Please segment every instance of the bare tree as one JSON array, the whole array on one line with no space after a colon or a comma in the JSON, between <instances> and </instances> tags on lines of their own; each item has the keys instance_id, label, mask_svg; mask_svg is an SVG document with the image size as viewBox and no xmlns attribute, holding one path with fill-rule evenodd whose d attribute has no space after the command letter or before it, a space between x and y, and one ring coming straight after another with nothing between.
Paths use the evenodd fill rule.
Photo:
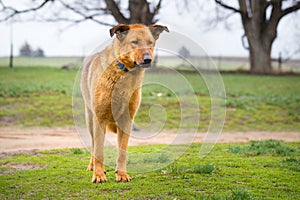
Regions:
<instances>
[{"instance_id":1,"label":"bare tree","mask_svg":"<svg viewBox=\"0 0 300 200\"><path fill-rule=\"evenodd\" d=\"M247 48L249 49L250 56L250 60L251 72L256 73L268 73L272 72L271 61L271 51L273 43L277 36L277 28L280 21L283 17L300 9L300 0L238 0L238 6L236 7L232 6L232 1L227 0L227 2L220 0L215 0L216 4L221 7L231 11L231 15L235 13L240 15L243 27L248 44Z\"/></svg>"},{"instance_id":2,"label":"bare tree","mask_svg":"<svg viewBox=\"0 0 300 200\"><path fill-rule=\"evenodd\" d=\"M13 17L30 13L34 13L34 16L30 15L32 20L51 21L55 22L60 21L65 21L76 24L90 20L102 25L111 26L115 25L117 23L123 23L127 24L136 23L142 23L146 25L155 24L158 20L155 18L161 7L162 0L149 2L146 0L129 0L125 1L119 0L73 0L69 1L65 0L33 0L28 8L24 9L20 9L6 5L2 0L0 0L0 22L6 21ZM52 14L46 16L45 11L51 11ZM106 16L110 16L115 20L107 20ZM109 21L115 21L110 23Z\"/></svg>"},{"instance_id":3,"label":"bare tree","mask_svg":"<svg viewBox=\"0 0 300 200\"><path fill-rule=\"evenodd\" d=\"M158 20L156 17L161 7L162 0L154 1L151 3L146 0L72 0L31 0L27 8L20 9L16 7L9 6L2 0L0 0L0 23L14 19L15 22L21 15L23 20L28 21L58 22L62 21L71 23L69 25L75 25L87 21L92 21L104 26L113 26L118 23L130 24L135 23L141 23L146 25L155 24ZM10 64L9 64L11 68L13 64L13 56L12 45L11 43ZM106 19L108 15L113 19Z\"/></svg>"}]
</instances>

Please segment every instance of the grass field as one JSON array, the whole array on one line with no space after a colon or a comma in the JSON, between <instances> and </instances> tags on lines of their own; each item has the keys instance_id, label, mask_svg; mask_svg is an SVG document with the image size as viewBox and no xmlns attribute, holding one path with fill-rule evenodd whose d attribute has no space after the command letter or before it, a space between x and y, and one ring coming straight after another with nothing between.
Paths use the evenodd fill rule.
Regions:
<instances>
[{"instance_id":1,"label":"grass field","mask_svg":"<svg viewBox=\"0 0 300 200\"><path fill-rule=\"evenodd\" d=\"M76 67L81 66L83 59L82 57L15 57L13 61L14 66L21 67L29 67L27 66L34 67L52 67L59 68L63 66L67 66ZM9 63L9 57L0 57L0 67L8 67Z\"/></svg>"},{"instance_id":2,"label":"grass field","mask_svg":"<svg viewBox=\"0 0 300 200\"><path fill-rule=\"evenodd\" d=\"M288 143L272 140L258 142L254 141L247 144L217 144L212 151L204 158L200 158L199 153L202 144L192 144L180 158L174 161L172 155L159 152L167 146L159 145L129 147L128 169L133 181L129 183L116 183L114 171L115 156L111 157L106 156L107 184L91 184L92 173L85 171L89 161L89 153L83 149L67 149L47 151L37 151L26 154L8 155L0 155L0 199L164 199L300 199L300 142ZM12 69L5 67L0 67L0 126L21 126L47 126L52 127L73 125L72 104L72 92L77 70L73 68L69 70L60 70L61 63L54 65L46 65L39 67L35 67L23 65ZM300 131L300 76L265 76L234 74L223 74L222 78L224 82L227 98L223 106L227 109L224 131ZM182 74L192 86L193 92L174 80L174 75L170 73L146 73L145 82L163 80L170 83L184 100L187 117L193 118L195 111L193 107L192 100L195 96L200 108L200 123L196 125L199 131L206 131L210 122L211 112L211 99L205 83L200 75L188 73ZM173 129L179 126L181 115L179 101L173 91L161 85L150 84L143 87L143 100L136 119L137 125L149 122L149 111L156 105L161 105L168 116L164 128ZM174 146L173 154L177 154L184 146ZM147 173L132 171L136 167L147 170ZM185 123L184 127L188 130L196 124ZM111 152L108 146L104 151Z\"/></svg>"},{"instance_id":3,"label":"grass field","mask_svg":"<svg viewBox=\"0 0 300 200\"><path fill-rule=\"evenodd\" d=\"M62 70L58 68L46 67L16 67L12 69L0 67L0 126L64 126L73 124L72 109L72 91L75 78L77 71L73 69L71 70ZM231 74L221 75L225 85L227 98L225 105L227 109L226 118L224 129L226 131L268 130L275 131L300 131L300 76L266 76ZM162 86L153 84L155 85L145 85L143 89L143 102L136 118L137 124L149 121L149 108L155 104L159 104L163 106L167 114L166 128L174 128L179 126L180 114L178 99L171 90ZM195 94L201 111L200 116L199 131L206 131L211 117L210 108L211 100L206 86L200 75L187 73L183 75L193 87L193 93L180 85L176 86L178 95L179 93L188 103ZM172 74L166 73L162 74L154 73L147 73L145 81L153 81L162 79L166 81L174 82L174 78ZM187 106L187 116L193 117L195 111ZM193 125L185 124L185 128L189 128Z\"/></svg>"},{"instance_id":4,"label":"grass field","mask_svg":"<svg viewBox=\"0 0 300 200\"><path fill-rule=\"evenodd\" d=\"M207 157L200 159L199 154L200 144L193 144L183 156L171 165L146 173L137 173L131 172L132 182L128 183L115 183L114 168L106 167L108 183L96 184L91 183L92 172L84 171L89 161L89 153L80 149L70 149L47 151L39 151L28 154L23 154L5 157L0 159L0 199L7 199L124 199L230 199L234 200L263 199L300 199L300 143L286 143L270 140L261 142L253 142L249 144L217 144L214 149ZM150 146L130 147L129 151L148 152L155 151L162 147L159 145ZM157 158L150 160L145 160L138 164L142 165L146 162L154 166L165 163L166 159Z\"/></svg>"}]
</instances>

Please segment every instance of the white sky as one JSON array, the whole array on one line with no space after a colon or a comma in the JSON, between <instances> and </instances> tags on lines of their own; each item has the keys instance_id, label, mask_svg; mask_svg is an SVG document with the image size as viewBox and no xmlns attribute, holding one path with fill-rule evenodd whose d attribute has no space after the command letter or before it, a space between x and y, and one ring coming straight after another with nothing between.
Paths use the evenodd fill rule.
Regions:
<instances>
[{"instance_id":1,"label":"white sky","mask_svg":"<svg viewBox=\"0 0 300 200\"><path fill-rule=\"evenodd\" d=\"M62 32L59 31L68 25L65 23L49 23L27 22L25 23L14 23L13 28L14 54L18 55L20 46L26 41L34 48L41 47L45 52L46 56L84 56L88 54L103 42L109 39L109 27L100 25L93 22L86 22L68 29ZM243 31L238 14L230 19L232 26L231 30L226 30L223 26L219 26L208 31L205 31L205 26L202 20L212 14L208 12L204 11L199 7L190 6L189 10L179 16L175 1L163 1L164 3L160 12L158 24L167 25L170 31L175 31L184 35L197 42L209 55L220 56L247 56L248 52L242 47L241 38ZM300 33L294 18L299 18L299 11L297 15L293 14L284 18L280 23L278 30L278 37L274 44L272 54L276 58L280 51L285 55L291 54L299 47ZM10 27L8 23L0 23L0 56L8 56L10 51ZM20 1L10 0L10 4L15 5L19 5ZM300 53L293 55L293 58L300 58Z\"/></svg>"}]
</instances>

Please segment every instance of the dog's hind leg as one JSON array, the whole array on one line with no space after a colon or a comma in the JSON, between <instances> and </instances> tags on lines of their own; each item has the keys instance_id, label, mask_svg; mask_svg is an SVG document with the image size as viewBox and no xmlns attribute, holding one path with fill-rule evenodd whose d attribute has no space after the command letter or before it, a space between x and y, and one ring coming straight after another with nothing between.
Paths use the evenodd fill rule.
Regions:
<instances>
[{"instance_id":1,"label":"dog's hind leg","mask_svg":"<svg viewBox=\"0 0 300 200\"><path fill-rule=\"evenodd\" d=\"M107 182L106 181L106 179L104 165L104 142L106 130L106 125L104 124L99 124L98 121L94 115L93 128L94 140L93 165L94 163L93 170L93 175L92 182L97 183Z\"/></svg>"},{"instance_id":2,"label":"dog's hind leg","mask_svg":"<svg viewBox=\"0 0 300 200\"><path fill-rule=\"evenodd\" d=\"M93 171L94 161L93 163L94 159L94 156L93 158L94 152L94 142L93 125L93 115L92 111L87 107L89 106L85 106L85 110L86 124L91 137L92 144L91 149L91 155L90 162L87 168L87 171Z\"/></svg>"}]
</instances>

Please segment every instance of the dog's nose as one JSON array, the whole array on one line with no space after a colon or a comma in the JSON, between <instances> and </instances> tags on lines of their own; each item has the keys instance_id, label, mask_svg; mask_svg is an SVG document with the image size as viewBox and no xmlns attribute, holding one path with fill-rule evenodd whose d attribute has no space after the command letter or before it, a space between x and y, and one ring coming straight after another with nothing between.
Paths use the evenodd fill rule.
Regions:
<instances>
[{"instance_id":1,"label":"dog's nose","mask_svg":"<svg viewBox=\"0 0 300 200\"><path fill-rule=\"evenodd\" d=\"M152 60L152 57L150 55L146 54L145 56L144 54L143 60L144 64L150 64Z\"/></svg>"}]
</instances>

